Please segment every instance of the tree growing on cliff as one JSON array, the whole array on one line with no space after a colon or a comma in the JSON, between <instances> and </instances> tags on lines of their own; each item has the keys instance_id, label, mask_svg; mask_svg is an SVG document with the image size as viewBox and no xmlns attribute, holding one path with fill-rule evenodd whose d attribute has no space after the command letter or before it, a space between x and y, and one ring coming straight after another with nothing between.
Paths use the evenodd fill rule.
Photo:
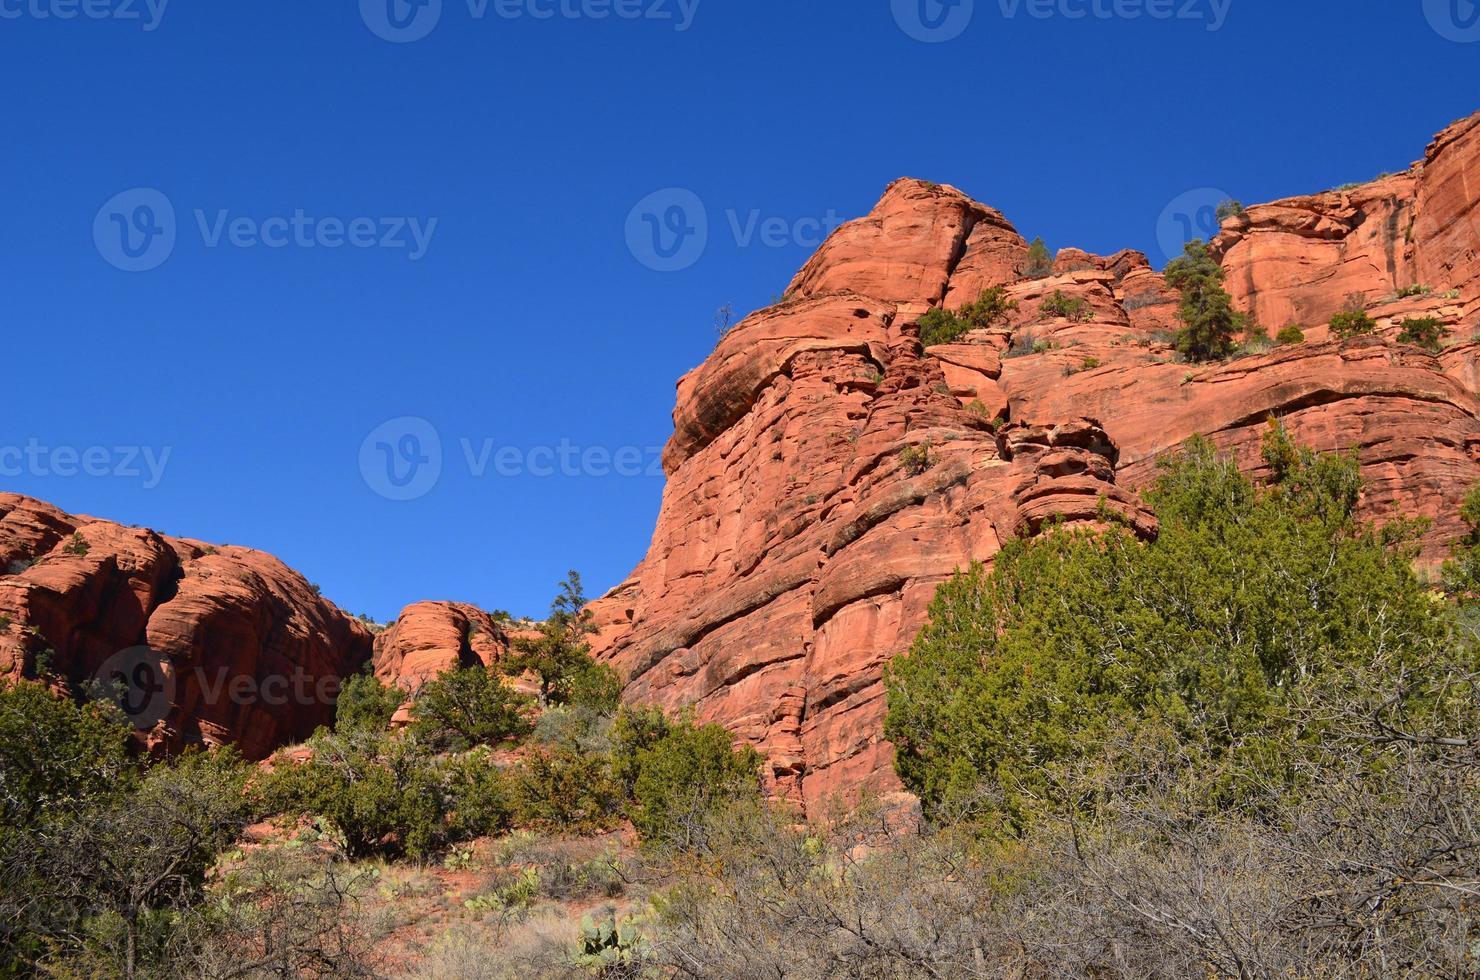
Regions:
<instances>
[{"instance_id":1,"label":"tree growing on cliff","mask_svg":"<svg viewBox=\"0 0 1480 980\"><path fill-rule=\"evenodd\" d=\"M1000 285L984 289L976 299L953 312L942 307L931 308L919 321L921 343L926 347L954 342L971 331L989 328L1005 320L1009 313L1018 309L1018 302L1007 297L1005 286Z\"/></svg>"},{"instance_id":2,"label":"tree growing on cliff","mask_svg":"<svg viewBox=\"0 0 1480 980\"><path fill-rule=\"evenodd\" d=\"M537 637L516 637L513 642L513 654L505 663L510 673L533 673L538 680L540 707L576 702L597 709L614 709L620 694L620 680L612 669L593 660L586 638L597 631L589 609L579 573L571 570L567 579L561 582L548 619L540 625Z\"/></svg>"},{"instance_id":3,"label":"tree growing on cliff","mask_svg":"<svg viewBox=\"0 0 1480 980\"><path fill-rule=\"evenodd\" d=\"M1049 276L1053 270L1053 258L1041 236L1035 238L1028 248L1027 263L1024 274L1027 278L1040 279Z\"/></svg>"},{"instance_id":4,"label":"tree growing on cliff","mask_svg":"<svg viewBox=\"0 0 1480 980\"><path fill-rule=\"evenodd\" d=\"M1225 272L1210 253L1204 240L1196 239L1185 244L1184 254L1168 264L1164 274L1168 285L1179 290L1182 299L1177 316L1183 325L1175 335L1174 346L1189 361L1204 361L1224 358L1236 351L1235 337L1244 329L1245 317L1234 309L1231 296L1223 286Z\"/></svg>"}]
</instances>

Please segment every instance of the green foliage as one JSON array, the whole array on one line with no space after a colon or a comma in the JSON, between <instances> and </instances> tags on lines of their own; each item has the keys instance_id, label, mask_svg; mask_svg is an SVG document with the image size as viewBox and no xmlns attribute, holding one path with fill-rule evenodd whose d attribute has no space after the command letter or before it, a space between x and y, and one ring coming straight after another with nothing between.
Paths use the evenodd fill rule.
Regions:
<instances>
[{"instance_id":1,"label":"green foliage","mask_svg":"<svg viewBox=\"0 0 1480 980\"><path fill-rule=\"evenodd\" d=\"M494 745L527 735L533 727L526 715L530 699L508 686L500 675L489 668L474 666L466 668L451 668L425 684L417 694L412 709L412 733L432 746L460 751L477 745Z\"/></svg>"},{"instance_id":2,"label":"green foliage","mask_svg":"<svg viewBox=\"0 0 1480 980\"><path fill-rule=\"evenodd\" d=\"M625 976L640 957L644 943L644 938L637 922L630 918L619 923L614 916L598 924L589 915L582 918L580 934L572 950L572 961L575 966L606 976Z\"/></svg>"},{"instance_id":3,"label":"green foliage","mask_svg":"<svg viewBox=\"0 0 1480 980\"><path fill-rule=\"evenodd\" d=\"M100 701L82 706L54 695L42 684L22 681L0 685L0 845L13 833L24 831L59 814L73 813L131 788L136 771L127 756L128 729L112 707Z\"/></svg>"},{"instance_id":4,"label":"green foliage","mask_svg":"<svg viewBox=\"0 0 1480 980\"><path fill-rule=\"evenodd\" d=\"M585 638L596 631L578 572L570 571L567 580L561 582L548 619L539 628L539 636L534 638L519 637L513 641L514 654L505 665L510 673L533 673L538 680L540 707L570 703L580 703L593 707L611 709L620 697L620 679L611 668L596 663L592 658Z\"/></svg>"},{"instance_id":5,"label":"green foliage","mask_svg":"<svg viewBox=\"0 0 1480 980\"><path fill-rule=\"evenodd\" d=\"M734 749L732 736L720 725L697 726L687 717L671 721L654 709L629 709L619 715L613 731L613 776L630 794L634 804L630 817L645 842L685 846L705 813L729 803L759 794L759 756L751 746Z\"/></svg>"},{"instance_id":6,"label":"green foliage","mask_svg":"<svg viewBox=\"0 0 1480 980\"><path fill-rule=\"evenodd\" d=\"M1433 317L1407 318L1399 323L1400 332L1397 338L1398 342L1418 345L1434 351L1441 349L1443 338L1448 332L1439 319Z\"/></svg>"},{"instance_id":7,"label":"green foliage","mask_svg":"<svg viewBox=\"0 0 1480 980\"><path fill-rule=\"evenodd\" d=\"M327 820L349 854L356 857L410 855L417 858L431 853L448 839L447 815L452 803L436 761L416 739L361 731L343 735L320 733L306 744L312 756L305 762L282 761L258 788L265 811L290 816L317 816Z\"/></svg>"},{"instance_id":8,"label":"green foliage","mask_svg":"<svg viewBox=\"0 0 1480 980\"><path fill-rule=\"evenodd\" d=\"M550 752L531 754L513 773L511 781L511 805L517 825L549 831L580 833L609 829L621 815L623 801L620 785L613 777L609 760L603 756L581 754L567 749L558 749Z\"/></svg>"},{"instance_id":9,"label":"green foliage","mask_svg":"<svg viewBox=\"0 0 1480 980\"><path fill-rule=\"evenodd\" d=\"M1344 339L1375 333L1376 327L1375 321L1363 311L1347 309L1334 315L1330 322L1330 328L1333 336Z\"/></svg>"},{"instance_id":10,"label":"green foliage","mask_svg":"<svg viewBox=\"0 0 1480 980\"><path fill-rule=\"evenodd\" d=\"M1220 223L1228 218L1240 216L1245 213L1245 207L1237 200L1230 199L1222 202L1216 207L1216 218Z\"/></svg>"},{"instance_id":11,"label":"green foliage","mask_svg":"<svg viewBox=\"0 0 1480 980\"><path fill-rule=\"evenodd\" d=\"M1443 572L1445 586L1448 591L1461 597L1466 604L1473 604L1480 595L1480 484L1468 491L1458 514L1469 530L1453 546L1451 559L1444 565Z\"/></svg>"},{"instance_id":12,"label":"green foliage","mask_svg":"<svg viewBox=\"0 0 1480 980\"><path fill-rule=\"evenodd\" d=\"M80 557L85 556L90 552L90 546L80 532L74 532L67 544L62 547L62 551L67 554Z\"/></svg>"},{"instance_id":13,"label":"green foliage","mask_svg":"<svg viewBox=\"0 0 1480 980\"><path fill-rule=\"evenodd\" d=\"M1111 734L1172 737L1192 760L1225 760L1238 776L1206 789L1208 802L1238 798L1249 786L1282 784L1303 749L1321 738L1322 725L1299 716L1306 698L1347 676L1354 665L1431 650L1445 636L1447 622L1411 569L1411 526L1393 525L1380 532L1361 526L1351 517L1361 484L1354 457L1318 455L1294 445L1277 426L1265 442L1269 486L1256 487L1206 442L1195 441L1164 470L1148 496L1162 524L1157 540L1147 544L1120 527L1096 532L1056 530L1003 548L990 574L977 565L941 586L926 625L910 650L889 671L886 735L896 744L899 775L932 807L965 805L987 790L983 810L1004 830L1015 833L1055 800L1056 774L1069 765L1096 759Z\"/></svg>"},{"instance_id":14,"label":"green foliage","mask_svg":"<svg viewBox=\"0 0 1480 980\"><path fill-rule=\"evenodd\" d=\"M370 672L349 677L343 685L336 701L335 730L339 732L360 731L378 732L386 730L404 699L404 693L395 685L386 685Z\"/></svg>"},{"instance_id":15,"label":"green foliage","mask_svg":"<svg viewBox=\"0 0 1480 980\"><path fill-rule=\"evenodd\" d=\"M170 764L157 764L136 780L125 780L85 798L48 799L27 828L13 828L0 845L0 921L8 927L0 936L0 972L23 963L46 975L153 976L152 967L164 958L179 912L202 900L208 873L221 852L235 842L253 815L245 789L250 770L231 749L189 753Z\"/></svg>"},{"instance_id":16,"label":"green foliage","mask_svg":"<svg viewBox=\"0 0 1480 980\"><path fill-rule=\"evenodd\" d=\"M1202 240L1187 242L1182 256L1172 261L1164 271L1167 284L1181 293L1182 301L1177 314L1183 325L1176 333L1174 345L1187 360L1200 361L1225 358L1235 350L1234 338L1244 327L1245 317L1233 309L1231 296L1223 286L1225 274Z\"/></svg>"},{"instance_id":17,"label":"green foliage","mask_svg":"<svg viewBox=\"0 0 1480 980\"><path fill-rule=\"evenodd\" d=\"M922 443L908 446L900 451L899 458L901 469L911 477L921 475L937 462L931 450L931 444L927 441Z\"/></svg>"},{"instance_id":18,"label":"green foliage","mask_svg":"<svg viewBox=\"0 0 1480 980\"><path fill-rule=\"evenodd\" d=\"M1053 270L1053 258L1041 237L1036 237L1029 246L1027 264L1025 272L1026 277L1033 279L1040 279L1051 275Z\"/></svg>"},{"instance_id":19,"label":"green foliage","mask_svg":"<svg viewBox=\"0 0 1480 980\"><path fill-rule=\"evenodd\" d=\"M1282 328L1275 336L1275 343L1280 346L1304 343L1305 337L1302 328L1296 324L1291 324Z\"/></svg>"},{"instance_id":20,"label":"green foliage","mask_svg":"<svg viewBox=\"0 0 1480 980\"><path fill-rule=\"evenodd\" d=\"M989 328L1005 319L1008 313L1018 308L1017 302L1007 298L1005 286L996 286L984 290L976 300L963 306L957 311L953 312L941 307L934 307L919 319L921 344L926 347L955 342L970 331Z\"/></svg>"},{"instance_id":21,"label":"green foliage","mask_svg":"<svg viewBox=\"0 0 1480 980\"><path fill-rule=\"evenodd\" d=\"M446 763L446 783L451 802L450 831L452 839L468 839L501 833L511 825L514 809L510 776L491 759L486 751L474 751Z\"/></svg>"},{"instance_id":22,"label":"green foliage","mask_svg":"<svg viewBox=\"0 0 1480 980\"><path fill-rule=\"evenodd\" d=\"M1074 322L1083 322L1093 319L1094 315L1089 303L1082 298L1071 297L1060 290L1056 290L1044 299L1040 308L1041 315L1048 317L1062 317Z\"/></svg>"},{"instance_id":23,"label":"green foliage","mask_svg":"<svg viewBox=\"0 0 1480 980\"><path fill-rule=\"evenodd\" d=\"M1398 299L1417 297L1429 294L1433 292L1432 288L1426 285L1420 284L1414 284L1397 291L1396 296Z\"/></svg>"}]
</instances>

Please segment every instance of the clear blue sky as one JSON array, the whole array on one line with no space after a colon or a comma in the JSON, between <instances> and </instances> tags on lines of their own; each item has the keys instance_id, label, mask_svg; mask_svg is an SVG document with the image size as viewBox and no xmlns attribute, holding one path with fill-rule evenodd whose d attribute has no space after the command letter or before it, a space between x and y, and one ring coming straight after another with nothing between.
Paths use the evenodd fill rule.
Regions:
<instances>
[{"instance_id":1,"label":"clear blue sky","mask_svg":"<svg viewBox=\"0 0 1480 980\"><path fill-rule=\"evenodd\" d=\"M670 433L674 382L712 349L715 308L729 301L740 314L771 301L812 249L818 224L865 213L891 179L906 174L953 184L1004 211L1026 235L1097 251L1139 247L1161 262L1157 223L1183 192L1214 187L1250 203L1366 178L1417 160L1435 130L1480 106L1480 28L1469 0L1149 0L1149 4L1082 0L975 0L974 9L910 0L703 0L686 12L673 0L492 0L442 0L440 10L384 0L205 2L129 0L0 0L0 178L5 189L0 258L6 357L0 427L0 485L81 512L277 553L349 610L387 618L414 599L447 598L541 614L565 568L581 569L593 594L617 583L645 552L663 488L646 463ZM643 237L689 227L696 199L708 220L707 247L663 258ZM1160 19L1143 12L1166 3L1197 19ZM618 9L673 17L595 17Z\"/></svg>"}]
</instances>

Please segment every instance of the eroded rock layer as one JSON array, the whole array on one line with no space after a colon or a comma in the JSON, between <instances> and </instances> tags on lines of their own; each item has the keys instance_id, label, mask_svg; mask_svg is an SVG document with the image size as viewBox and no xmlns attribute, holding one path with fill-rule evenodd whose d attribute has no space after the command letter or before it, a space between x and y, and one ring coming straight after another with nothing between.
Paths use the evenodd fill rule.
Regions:
<instances>
[{"instance_id":1,"label":"eroded rock layer","mask_svg":"<svg viewBox=\"0 0 1480 980\"><path fill-rule=\"evenodd\" d=\"M1169 343L1179 297L1137 251L1102 257L1065 249L1048 278L1026 279L1027 243L1002 215L952 188L905 179L892 185L870 215L839 228L795 278L785 300L740 322L678 386L675 431L663 457L669 479L650 551L628 580L593 605L601 627L595 649L627 676L629 700L695 709L765 751L776 788L811 805L838 793L897 791L890 747L882 738L884 664L910 644L938 584L972 560L990 561L1005 541L1054 521L1094 522L1111 514L1149 536L1156 526L1134 491L1153 478L1157 459L1202 432L1257 472L1259 441L1270 417L1282 418L1298 439L1321 448L1357 450L1369 481L1362 505L1371 517L1416 513L1435 518L1424 556L1436 560L1457 534L1456 502L1480 477L1475 329L1480 316L1480 123L1480 115L1441 133L1420 165L1362 187L1259 206L1228 222L1214 245L1237 301L1272 331L1288 323L1304 323L1309 342L1208 366L1177 363ZM1019 303L1006 322L951 344L921 349L917 320L931 305L960 306L999 284ZM1439 354L1395 342L1402 318L1432 315L1450 329L1450 345ZM1380 324L1377 335L1343 342L1328 339L1324 323L1348 302L1360 302ZM1086 304L1074 318L1050 316L1042 305L1056 291ZM1396 292L1421 283L1431 291L1400 300Z\"/></svg>"},{"instance_id":2,"label":"eroded rock layer","mask_svg":"<svg viewBox=\"0 0 1480 980\"><path fill-rule=\"evenodd\" d=\"M371 634L364 624L342 613L296 572L268 554L242 547L212 545L66 513L41 501L0 492L0 676L44 675L61 687L80 693L123 651L145 646L159 655L166 677L146 677L147 686L130 693L139 705L158 695L160 719L140 735L151 749L173 749L189 744L236 744L247 758L262 758L281 745L300 740L331 719L339 680L365 663L371 655Z\"/></svg>"}]
</instances>

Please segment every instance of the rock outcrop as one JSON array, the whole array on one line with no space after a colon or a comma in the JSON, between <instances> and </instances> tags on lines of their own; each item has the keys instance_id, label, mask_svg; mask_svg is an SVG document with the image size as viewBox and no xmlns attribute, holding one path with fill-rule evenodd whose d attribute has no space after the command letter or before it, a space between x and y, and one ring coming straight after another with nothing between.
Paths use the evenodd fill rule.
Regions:
<instances>
[{"instance_id":1,"label":"rock outcrop","mask_svg":"<svg viewBox=\"0 0 1480 980\"><path fill-rule=\"evenodd\" d=\"M304 578L268 554L242 547L216 546L66 513L39 500L0 492L0 676L43 675L59 687L80 693L102 676L123 677L141 725L140 738L152 750L172 750L188 744L236 744L247 758L262 758L281 745L300 740L331 719L340 679L363 665L371 655L371 631L321 597Z\"/></svg>"},{"instance_id":2,"label":"rock outcrop","mask_svg":"<svg viewBox=\"0 0 1480 980\"><path fill-rule=\"evenodd\" d=\"M425 682L450 669L475 666L493 666L509 654L510 642L503 625L487 612L463 602L418 602L405 608L393 624L376 636L374 644L374 672L383 682L396 684L413 694Z\"/></svg>"},{"instance_id":3,"label":"rock outcrop","mask_svg":"<svg viewBox=\"0 0 1480 980\"><path fill-rule=\"evenodd\" d=\"M1479 116L1446 130L1413 169L1357 188L1259 206L1228 222L1214 244L1237 300L1269 328L1304 322L1310 342L1211 365L1176 364L1169 342L1179 297L1137 251L1102 257L1065 249L1048 278L1025 279L1027 243L1002 215L952 188L906 179L893 184L870 215L839 228L797 275L783 302L746 317L678 387L674 434L663 456L668 480L650 551L628 579L593 605L601 630L594 648L625 675L629 700L693 708L764 750L777 790L812 805L838 793L898 790L882 728L884 663L909 646L938 584L971 561L989 561L1008 538L1034 533L1046 523L1120 521L1149 536L1156 526L1134 491L1154 477L1156 461L1196 433L1207 435L1257 473L1259 441L1270 417L1282 418L1298 439L1322 449L1354 449L1369 480L1362 507L1379 521L1396 513L1434 517L1424 554L1434 561L1457 535L1456 502L1480 477L1480 424L1474 332L1480 318L1480 120ZM1019 303L1007 321L951 344L921 349L916 321L932 304L958 308L999 284ZM1438 354L1395 341L1403 317L1437 316L1457 341ZM1377 335L1342 342L1320 327L1356 295L1379 323ZM1042 305L1056 291L1085 304L1074 317L1049 316ZM1420 283L1433 291L1399 300L1397 291Z\"/></svg>"}]
</instances>

